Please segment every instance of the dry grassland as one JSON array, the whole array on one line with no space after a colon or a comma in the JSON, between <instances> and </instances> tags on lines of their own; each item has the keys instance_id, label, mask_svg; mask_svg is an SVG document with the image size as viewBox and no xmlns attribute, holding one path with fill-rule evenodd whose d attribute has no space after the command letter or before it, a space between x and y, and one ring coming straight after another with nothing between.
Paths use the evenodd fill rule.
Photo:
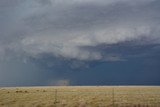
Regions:
<instances>
[{"instance_id":1,"label":"dry grassland","mask_svg":"<svg viewBox=\"0 0 160 107\"><path fill-rule=\"evenodd\" d=\"M60 87L22 87L4 88L0 88L0 107L160 107L160 87L156 86L149 86L151 87L145 86L86 86L88 87L82 86L64 86Z\"/></svg>"}]
</instances>

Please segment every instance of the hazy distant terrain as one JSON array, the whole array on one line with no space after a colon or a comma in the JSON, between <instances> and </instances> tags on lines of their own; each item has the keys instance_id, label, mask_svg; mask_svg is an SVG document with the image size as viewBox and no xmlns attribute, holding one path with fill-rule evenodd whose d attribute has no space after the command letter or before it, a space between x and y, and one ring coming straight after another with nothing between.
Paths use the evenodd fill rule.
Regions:
<instances>
[{"instance_id":1,"label":"hazy distant terrain","mask_svg":"<svg viewBox=\"0 0 160 107\"><path fill-rule=\"evenodd\" d=\"M86 86L88 87L82 86L75 86L77 87L72 86L68 86L64 87L64 86L60 87L56 86L58 87L22 87L4 88L0 88L0 107L114 107L112 106L119 107L160 107L160 88L159 86L155 87L139 86L94 86Z\"/></svg>"}]
</instances>

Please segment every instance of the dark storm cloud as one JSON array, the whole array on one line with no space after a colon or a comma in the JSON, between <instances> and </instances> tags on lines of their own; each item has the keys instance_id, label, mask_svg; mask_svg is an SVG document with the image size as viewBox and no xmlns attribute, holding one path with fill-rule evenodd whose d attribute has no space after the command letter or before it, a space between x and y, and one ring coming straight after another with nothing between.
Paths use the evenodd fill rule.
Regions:
<instances>
[{"instance_id":1,"label":"dark storm cloud","mask_svg":"<svg viewBox=\"0 0 160 107\"><path fill-rule=\"evenodd\" d=\"M99 0L101 1L89 0L85 1L81 0L76 1L76 0L67 1L61 0L45 0L47 1L37 0L32 1L30 0L24 0L22 1L16 0L12 2L2 0L1 3L1 28L1 48L0 46L1 53L5 53L6 48L16 51L20 54L26 53L29 56L35 57L39 54L47 53L51 53L55 56L59 57L61 56L68 59L89 60L102 60L103 58L102 54L98 51L94 51L90 52L89 50L80 48L81 47L92 46L92 47L103 44L115 44L121 42L129 41L137 39L145 38L153 40L152 42L159 43L159 17L157 4L160 1L152 0L142 0L138 1L124 0L109 1Z\"/></svg>"},{"instance_id":2,"label":"dark storm cloud","mask_svg":"<svg viewBox=\"0 0 160 107\"><path fill-rule=\"evenodd\" d=\"M29 70L30 78L34 79L34 72L36 76L37 71L45 71L44 75L50 75L45 77L41 77L42 80L48 78L48 84L52 84L54 80L58 81L69 81L67 84L71 84L70 79L74 79L74 77L69 71L82 71L89 70L94 71L92 64L104 67L102 63L108 64L109 63L126 63L131 60L139 58L151 60L150 57L153 56L152 62L157 63L156 57L158 58L160 38L159 34L160 32L160 15L159 13L160 5L160 0L87 0L68 0L70 1L62 0L0 0L0 64L5 67L0 66L0 73L1 77L10 75L10 70L6 66L12 66L15 58L17 60L14 65L15 69L13 69L15 74L21 74L22 78L24 75L20 71L26 72ZM32 64L36 65L27 70ZM7 79L1 78L3 82ZM40 79L38 76L35 81ZM131 66L133 62L129 62ZM159 68L157 66L155 71ZM21 68L17 67L21 65ZM18 78L18 75L14 76Z\"/></svg>"}]
</instances>

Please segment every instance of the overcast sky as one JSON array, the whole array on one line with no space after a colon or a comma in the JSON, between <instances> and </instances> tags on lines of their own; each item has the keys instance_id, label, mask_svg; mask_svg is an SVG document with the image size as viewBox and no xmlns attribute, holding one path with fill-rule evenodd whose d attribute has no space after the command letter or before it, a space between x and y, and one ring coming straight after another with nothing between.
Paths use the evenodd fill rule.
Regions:
<instances>
[{"instance_id":1,"label":"overcast sky","mask_svg":"<svg viewBox=\"0 0 160 107\"><path fill-rule=\"evenodd\" d=\"M0 0L0 86L28 86L32 85L36 86L41 85L160 85L160 16L159 12L160 8L160 0Z\"/></svg>"}]
</instances>

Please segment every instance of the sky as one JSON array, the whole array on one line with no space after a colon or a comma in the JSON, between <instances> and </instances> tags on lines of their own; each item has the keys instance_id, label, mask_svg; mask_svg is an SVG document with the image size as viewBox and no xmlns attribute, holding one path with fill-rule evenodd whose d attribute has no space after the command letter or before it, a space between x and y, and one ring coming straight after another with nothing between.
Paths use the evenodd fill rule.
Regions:
<instances>
[{"instance_id":1,"label":"sky","mask_svg":"<svg viewBox=\"0 0 160 107\"><path fill-rule=\"evenodd\" d=\"M160 16L159 12L160 8L160 0L0 0L0 86L43 86L66 85L160 85Z\"/></svg>"}]
</instances>

